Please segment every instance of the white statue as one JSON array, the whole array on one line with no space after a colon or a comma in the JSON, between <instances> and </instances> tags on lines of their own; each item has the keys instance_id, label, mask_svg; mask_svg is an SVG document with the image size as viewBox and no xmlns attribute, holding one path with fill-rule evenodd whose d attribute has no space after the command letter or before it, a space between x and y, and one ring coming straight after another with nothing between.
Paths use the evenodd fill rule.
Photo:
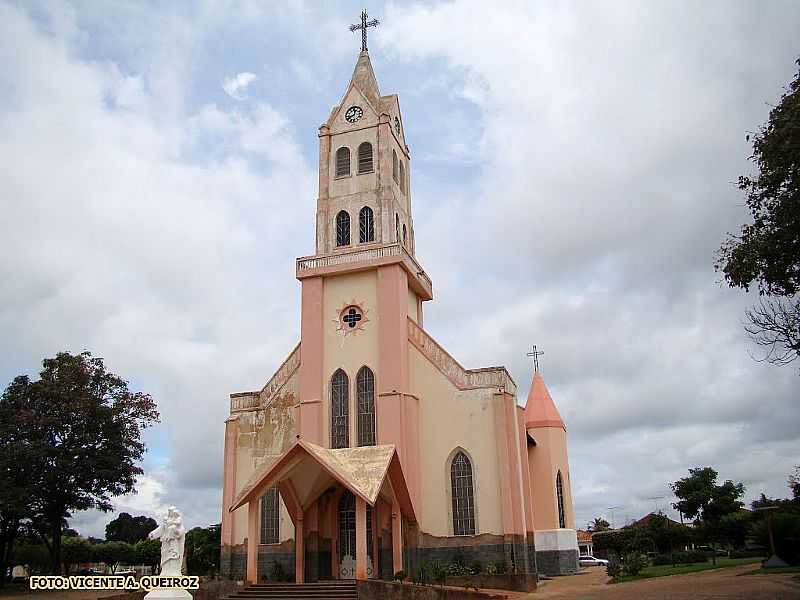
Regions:
<instances>
[{"instance_id":1,"label":"white statue","mask_svg":"<svg viewBox=\"0 0 800 600\"><path fill-rule=\"evenodd\" d=\"M181 514L175 506L170 506L161 524L155 529L149 533L149 539L161 539L161 569L160 574L164 576L180 576L182 571L185 537L185 529L182 522Z\"/></svg>"},{"instance_id":2,"label":"white statue","mask_svg":"<svg viewBox=\"0 0 800 600\"><path fill-rule=\"evenodd\" d=\"M183 564L185 537L186 532L182 522L181 512L174 506L170 506L161 524L148 534L149 539L159 539L161 543L161 567L160 576L170 577L181 576ZM192 600L191 594L186 589L153 589L144 596L145 600Z\"/></svg>"}]
</instances>

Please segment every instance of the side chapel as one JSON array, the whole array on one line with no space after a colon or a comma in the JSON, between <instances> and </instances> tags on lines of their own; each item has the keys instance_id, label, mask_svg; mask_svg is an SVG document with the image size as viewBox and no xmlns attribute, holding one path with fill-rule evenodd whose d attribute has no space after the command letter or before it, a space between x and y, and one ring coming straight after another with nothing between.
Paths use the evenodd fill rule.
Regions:
<instances>
[{"instance_id":1,"label":"side chapel","mask_svg":"<svg viewBox=\"0 0 800 600\"><path fill-rule=\"evenodd\" d=\"M525 576L576 572L578 551L574 525L565 426L537 368L524 410L517 402L517 386L505 367L465 369L424 330L423 304L433 299L432 282L416 257L411 197L411 158L397 95L381 95L365 42L344 96L319 129L319 195L316 206L316 253L296 260L296 276L302 287L300 341L261 390L230 394L230 414L225 423L222 537L222 573L255 583L271 576L277 567L300 582L328 579L390 578L401 569L410 574L425 560L506 565L511 572Z\"/></svg>"}]
</instances>

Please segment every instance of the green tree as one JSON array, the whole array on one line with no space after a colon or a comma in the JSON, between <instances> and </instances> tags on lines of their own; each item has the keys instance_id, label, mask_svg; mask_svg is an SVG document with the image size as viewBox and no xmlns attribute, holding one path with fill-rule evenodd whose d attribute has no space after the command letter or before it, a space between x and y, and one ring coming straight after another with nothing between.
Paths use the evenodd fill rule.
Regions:
<instances>
[{"instance_id":1,"label":"green tree","mask_svg":"<svg viewBox=\"0 0 800 600\"><path fill-rule=\"evenodd\" d=\"M44 544L25 541L17 545L14 549L12 559L8 564L21 565L29 568L31 574L42 572L50 567L50 558L48 549Z\"/></svg>"},{"instance_id":2,"label":"green tree","mask_svg":"<svg viewBox=\"0 0 800 600\"><path fill-rule=\"evenodd\" d=\"M87 540L76 536L69 536L62 539L62 561L64 565L64 573L68 574L72 565L88 562L92 560L92 546Z\"/></svg>"},{"instance_id":3,"label":"green tree","mask_svg":"<svg viewBox=\"0 0 800 600\"><path fill-rule=\"evenodd\" d=\"M193 575L203 575L216 574L219 569L220 546L221 544L220 523L206 528L196 527L188 531L186 535L186 553L187 573Z\"/></svg>"},{"instance_id":4,"label":"green tree","mask_svg":"<svg viewBox=\"0 0 800 600\"><path fill-rule=\"evenodd\" d=\"M609 522L604 519L599 517L593 519L587 526L587 530L591 532L601 532L609 530L610 526Z\"/></svg>"},{"instance_id":5,"label":"green tree","mask_svg":"<svg viewBox=\"0 0 800 600\"><path fill-rule=\"evenodd\" d=\"M0 573L5 573L7 568L11 563L14 552L14 545L21 533L21 525L30 515L29 499L32 477L32 460L30 448L24 434L16 427L14 407L20 405L30 383L28 377L19 377L7 387L0 399ZM5 577L0 577L0 588L4 587Z\"/></svg>"},{"instance_id":6,"label":"green tree","mask_svg":"<svg viewBox=\"0 0 800 600\"><path fill-rule=\"evenodd\" d=\"M718 473L711 467L689 469L689 476L681 479L671 484L673 492L679 500L672 505L685 516L692 519L697 519L697 525L711 543L712 547L716 547L716 543L724 539L722 523L723 518L739 511L744 506L740 499L744 493L744 485L727 480L721 485L717 484ZM716 564L716 556L713 556L714 564Z\"/></svg>"},{"instance_id":7,"label":"green tree","mask_svg":"<svg viewBox=\"0 0 800 600\"><path fill-rule=\"evenodd\" d=\"M110 569L113 574L116 570L117 566L121 564L129 565L137 562L137 552L134 546L125 542L115 541L108 541L104 543L95 545L92 549L92 553L95 559L106 564Z\"/></svg>"},{"instance_id":8,"label":"green tree","mask_svg":"<svg viewBox=\"0 0 800 600\"><path fill-rule=\"evenodd\" d=\"M150 566L153 574L156 574L160 565L161 545L160 540L151 540L147 539L138 542L135 546L136 556L135 562L141 564Z\"/></svg>"},{"instance_id":9,"label":"green tree","mask_svg":"<svg viewBox=\"0 0 800 600\"><path fill-rule=\"evenodd\" d=\"M788 482L790 489L792 492L793 500L800 503L800 466L796 466L793 474L789 476Z\"/></svg>"},{"instance_id":10,"label":"green tree","mask_svg":"<svg viewBox=\"0 0 800 600\"><path fill-rule=\"evenodd\" d=\"M106 541L123 541L131 544L135 544L140 541L147 539L148 533L157 527L157 523L152 517L140 516L134 517L124 511L115 519L109 522L105 529Z\"/></svg>"},{"instance_id":11,"label":"green tree","mask_svg":"<svg viewBox=\"0 0 800 600\"><path fill-rule=\"evenodd\" d=\"M16 433L0 442L25 455L27 462L19 466L29 477L26 499L31 511L31 520L50 552L52 573L61 573L61 541L65 520L73 511L94 508L103 511L111 510L113 497L134 491L136 476L144 472L138 465L146 449L142 439L142 430L159 420L155 404L148 394L129 391L127 382L106 370L103 360L85 352L75 355L63 352L53 358L44 360L39 380L31 381L26 377L15 378L0 400L0 415L9 421L0 427L0 435L7 436L12 428Z\"/></svg>"},{"instance_id":12,"label":"green tree","mask_svg":"<svg viewBox=\"0 0 800 600\"><path fill-rule=\"evenodd\" d=\"M749 323L744 327L755 342L766 349L764 360L778 364L787 364L800 356L800 70L778 103L770 112L766 125L753 136L753 160L757 169L756 176L740 176L738 186L745 194L752 222L743 225L738 235L730 234L719 250L716 268L722 271L729 286L747 290L755 284L764 299L746 313Z\"/></svg>"}]
</instances>

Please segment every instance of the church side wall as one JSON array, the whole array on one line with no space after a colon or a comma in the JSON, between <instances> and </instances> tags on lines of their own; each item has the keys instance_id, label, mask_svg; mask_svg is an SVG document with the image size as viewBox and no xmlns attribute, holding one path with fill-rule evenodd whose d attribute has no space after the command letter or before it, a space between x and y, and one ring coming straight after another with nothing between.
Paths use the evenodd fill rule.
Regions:
<instances>
[{"instance_id":1,"label":"church side wall","mask_svg":"<svg viewBox=\"0 0 800 600\"><path fill-rule=\"evenodd\" d=\"M492 389L459 390L413 346L409 343L410 391L420 399L420 495L422 499L419 517L420 530L434 536L452 536L451 510L448 500L449 480L448 459L456 448L463 448L473 462L476 512L476 526L479 533L503 534L501 508L495 421Z\"/></svg>"},{"instance_id":2,"label":"church side wall","mask_svg":"<svg viewBox=\"0 0 800 600\"><path fill-rule=\"evenodd\" d=\"M295 372L272 400L267 408L236 413L237 419L231 423L235 428L232 434L235 438L235 470L232 483L234 490L231 497L235 497L259 467L276 459L291 446L296 434L295 409L298 396L298 372ZM244 575L246 552L244 544L247 533L247 517L248 507L244 506L235 511L231 520L231 531L226 533L226 540L230 535L230 544L223 544L221 571L227 575ZM284 543L294 538L294 527L285 506L281 500L280 521L280 538ZM269 546L263 546L259 549L269 549Z\"/></svg>"}]
</instances>

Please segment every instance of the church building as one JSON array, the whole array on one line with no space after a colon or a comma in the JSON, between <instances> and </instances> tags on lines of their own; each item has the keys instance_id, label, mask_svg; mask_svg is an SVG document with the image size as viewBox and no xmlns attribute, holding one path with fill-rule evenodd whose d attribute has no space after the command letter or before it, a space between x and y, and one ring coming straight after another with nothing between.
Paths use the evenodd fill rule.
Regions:
<instances>
[{"instance_id":1,"label":"church building","mask_svg":"<svg viewBox=\"0 0 800 600\"><path fill-rule=\"evenodd\" d=\"M525 409L517 404L517 386L505 366L465 369L424 329L424 305L433 299L433 284L416 254L411 195L411 157L398 95L381 95L365 42L345 94L319 129L319 193L316 205L316 253L296 260L296 276L302 286L300 340L260 390L230 394L230 414L225 423L222 541L222 573L255 583L289 574L298 582L338 579L390 578L399 570L411 575L427 561L475 563L505 571L535 585L536 573L561 574L576 572L578 555L567 453L566 428L539 372L535 369Z\"/></svg>"}]
</instances>

